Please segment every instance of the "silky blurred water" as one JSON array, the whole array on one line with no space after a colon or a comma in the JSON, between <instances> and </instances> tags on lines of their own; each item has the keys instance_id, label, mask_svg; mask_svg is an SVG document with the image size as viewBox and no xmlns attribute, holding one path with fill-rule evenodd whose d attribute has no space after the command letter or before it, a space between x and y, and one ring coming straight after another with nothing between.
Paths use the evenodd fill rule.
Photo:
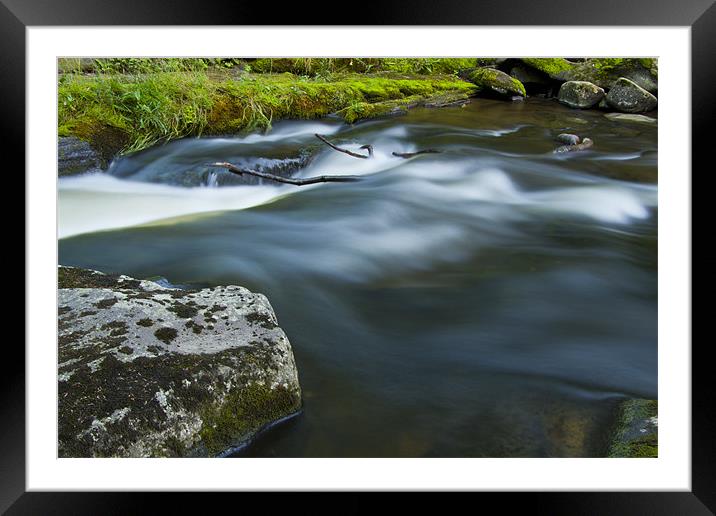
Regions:
<instances>
[{"instance_id":1,"label":"silky blurred water","mask_svg":"<svg viewBox=\"0 0 716 516\"><path fill-rule=\"evenodd\" d=\"M347 126L335 120L281 122L267 135L182 140L116 161L108 174L59 179L59 263L142 277L163 276L173 283L200 286L239 284L267 295L293 346L304 394L304 415L263 436L246 454L261 456L390 456L598 456L604 453L615 405L623 397L657 397L657 126L609 120L599 111L573 111L548 100L533 99L514 103L477 99L465 108L417 109L404 116ZM365 176L361 182L297 186L268 184L238 185L228 171L206 167L212 161L229 161L257 167L274 167L287 157L287 167L305 165L298 175L345 174ZM592 150L554 155L555 136L565 131L594 139ZM353 150L368 142L375 148L375 158L363 161L326 148L312 134L318 132ZM406 160L390 155L425 148L443 151Z\"/></svg>"}]
</instances>

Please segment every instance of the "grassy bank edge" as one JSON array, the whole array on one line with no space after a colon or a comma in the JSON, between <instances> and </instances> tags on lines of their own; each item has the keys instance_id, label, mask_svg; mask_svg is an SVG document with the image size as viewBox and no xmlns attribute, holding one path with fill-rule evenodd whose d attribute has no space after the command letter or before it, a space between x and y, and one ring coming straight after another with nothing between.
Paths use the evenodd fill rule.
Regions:
<instances>
[{"instance_id":1,"label":"grassy bank edge","mask_svg":"<svg viewBox=\"0 0 716 516\"><path fill-rule=\"evenodd\" d=\"M448 103L466 99L480 91L475 85L450 75L340 74L327 78L265 73L213 74L202 71L162 72L141 74L60 74L58 82L58 136L76 136L88 142L105 159L147 148L155 144L187 136L237 134L269 129L274 121L281 119L313 119L335 113L349 123L393 113L419 105Z\"/></svg>"}]
</instances>

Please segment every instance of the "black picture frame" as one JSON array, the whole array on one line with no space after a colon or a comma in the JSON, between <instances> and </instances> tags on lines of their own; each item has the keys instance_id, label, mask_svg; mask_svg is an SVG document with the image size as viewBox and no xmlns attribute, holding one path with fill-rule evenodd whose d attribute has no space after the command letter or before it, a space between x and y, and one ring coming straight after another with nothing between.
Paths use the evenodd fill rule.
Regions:
<instances>
[{"instance_id":1,"label":"black picture frame","mask_svg":"<svg viewBox=\"0 0 716 516\"><path fill-rule=\"evenodd\" d=\"M692 189L692 201L709 190L704 186L709 173L713 174L711 125L716 113L714 96L716 19L714 0L685 0L677 3L667 0L603 0L599 2L504 0L435 2L416 0L407 4L394 0L360 6L341 16L335 4L319 2L288 4L175 0L136 2L129 0L0 0L0 101L4 143L19 159L17 171L24 168L25 124L25 31L28 26L105 25L357 25L510 25L691 26L692 62L692 172L692 178L698 176L699 189ZM715 399L707 378L711 377L708 340L678 343L692 348L692 491L686 492L470 493L462 496L479 497L478 501L495 501L510 509L523 508L533 514L665 514L713 514L716 509ZM0 509L8 514L137 514L149 511L147 504L160 498L165 513L174 505L186 510L194 499L175 493L95 493L59 492L45 493L25 492L25 354L20 348L15 356L7 355L3 368L0 437ZM379 504L374 494L360 495L353 493L340 502L339 513L350 513ZM700 273L697 290L706 292L714 275L693 258L694 247L692 243L692 271ZM294 510L297 498L273 497L274 510ZM253 495L212 493L212 497L242 497L242 504L251 504ZM410 499L422 505L422 494ZM689 88L688 78L684 78L684 87Z\"/></svg>"}]
</instances>

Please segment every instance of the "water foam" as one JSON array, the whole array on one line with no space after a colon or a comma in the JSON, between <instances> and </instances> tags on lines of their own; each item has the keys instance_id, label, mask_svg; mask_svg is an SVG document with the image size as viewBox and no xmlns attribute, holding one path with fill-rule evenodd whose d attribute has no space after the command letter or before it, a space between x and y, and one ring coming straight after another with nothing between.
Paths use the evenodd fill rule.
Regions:
<instances>
[{"instance_id":1,"label":"water foam","mask_svg":"<svg viewBox=\"0 0 716 516\"><path fill-rule=\"evenodd\" d=\"M127 227L186 215L219 211L242 209L266 203L291 192L290 188L264 185L253 185L218 188L197 187L187 188L165 185L121 180L105 174L90 174L72 178L64 178L59 181L59 239L90 232Z\"/></svg>"}]
</instances>

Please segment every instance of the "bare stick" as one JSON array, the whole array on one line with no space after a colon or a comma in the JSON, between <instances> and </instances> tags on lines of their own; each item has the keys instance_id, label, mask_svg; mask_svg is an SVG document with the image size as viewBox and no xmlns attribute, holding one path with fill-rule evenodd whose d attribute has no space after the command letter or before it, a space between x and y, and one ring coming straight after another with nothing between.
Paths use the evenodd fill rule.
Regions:
<instances>
[{"instance_id":1,"label":"bare stick","mask_svg":"<svg viewBox=\"0 0 716 516\"><path fill-rule=\"evenodd\" d=\"M368 155L359 154L339 147L330 142L326 138L319 134L315 134L316 137L323 142L333 149L340 152L344 153L357 158L365 159L369 158L373 156L373 149L371 145L364 145L359 148L368 150Z\"/></svg>"},{"instance_id":2,"label":"bare stick","mask_svg":"<svg viewBox=\"0 0 716 516\"><path fill-rule=\"evenodd\" d=\"M352 182L361 180L361 176L330 176L332 175L317 176L304 179L300 179L286 178L263 172L245 169L241 169L230 163L226 162L218 162L211 164L211 166L224 168L235 174L241 175L246 174L277 182L300 186L324 182Z\"/></svg>"},{"instance_id":3,"label":"bare stick","mask_svg":"<svg viewBox=\"0 0 716 516\"><path fill-rule=\"evenodd\" d=\"M392 152L392 155L398 157L407 159L421 154L434 153L441 153L441 151L432 149L426 149L410 153L402 153Z\"/></svg>"}]
</instances>

